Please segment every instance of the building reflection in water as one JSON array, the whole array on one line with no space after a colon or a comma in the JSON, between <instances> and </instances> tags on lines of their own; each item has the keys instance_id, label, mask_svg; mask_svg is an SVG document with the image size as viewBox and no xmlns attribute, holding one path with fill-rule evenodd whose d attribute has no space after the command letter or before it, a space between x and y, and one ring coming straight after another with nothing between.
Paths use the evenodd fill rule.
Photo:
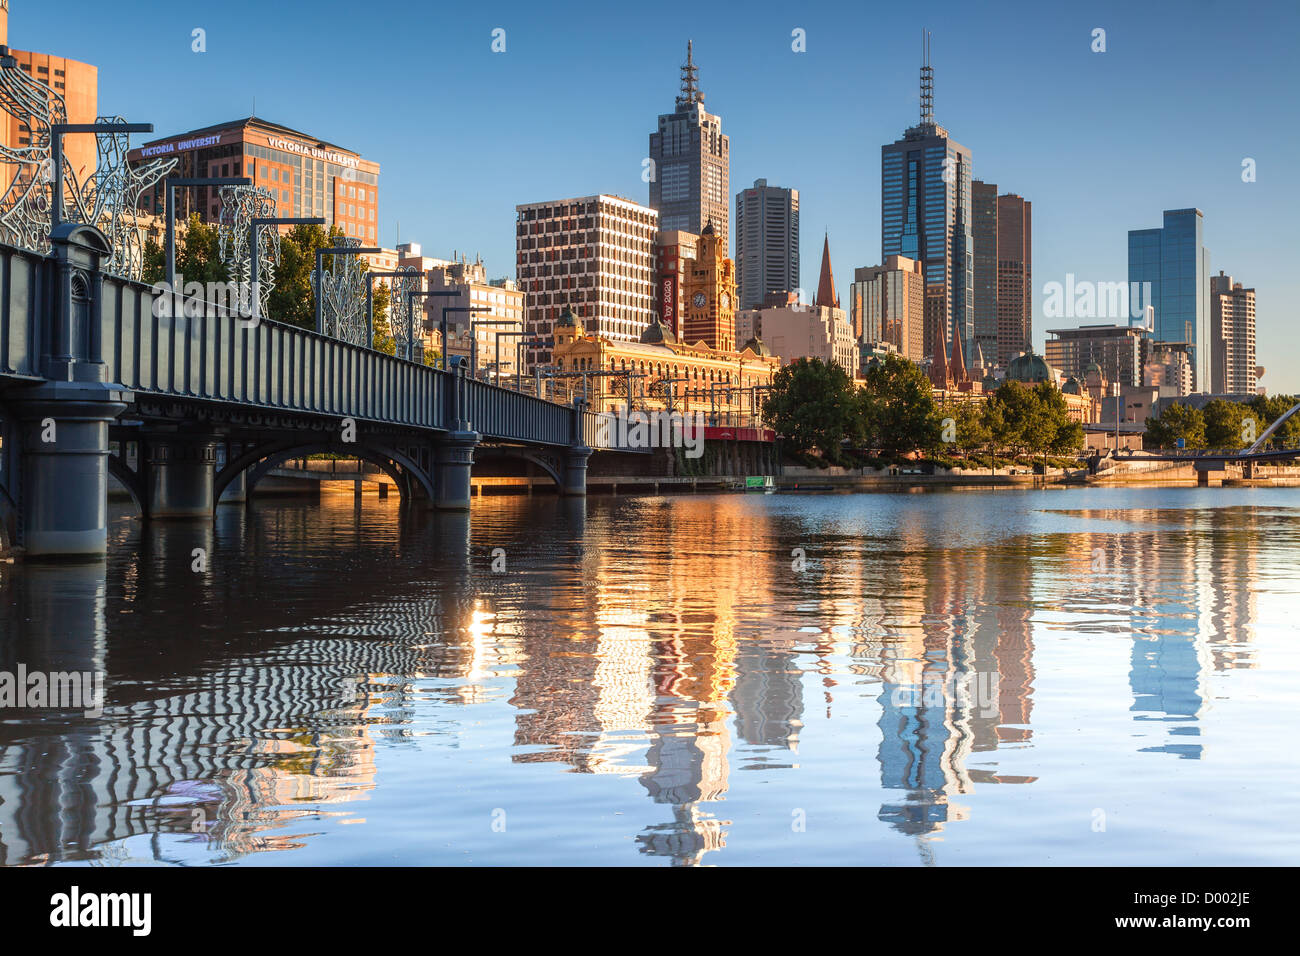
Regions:
<instances>
[{"instance_id":1,"label":"building reflection in water","mask_svg":"<svg viewBox=\"0 0 1300 956\"><path fill-rule=\"evenodd\" d=\"M914 842L922 862L935 862L935 844L949 823L966 820L976 787L1030 784L1037 778L999 768L1013 751L1034 745L1035 633L1058 628L1132 641L1127 680L1143 749L1195 759L1214 672L1252 666L1258 540L1285 517L1242 513L1226 524L1202 509L1059 512L1101 529L987 537L965 547L946 544L927 509L902 507L880 535L841 529L830 509L788 513L748 497L598 503L515 499L477 506L473 534L468 516L357 513L347 497L307 507L223 508L215 528L116 523L111 581L103 565L0 569L1 665L109 672L109 703L101 721L66 712L0 724L0 865L85 860L229 861L254 852L304 846L331 816L359 820L378 781L379 746L454 746L464 727L439 707L510 704L509 762L626 777L642 790L657 816L634 836L638 853L684 866L716 861L733 826L724 811L734 769L795 770L808 719L841 719L835 695L864 694L879 709L864 726L832 725L840 734L880 733L874 756L886 798L874 818ZM491 574L487 550L503 546L512 574ZM792 574L788 554L803 546L812 550L807 570ZM208 573L187 571L196 546L212 555ZM368 568L364 589L339 587L356 566ZM411 736L432 702L434 730ZM216 572L224 559L259 572Z\"/></svg>"}]
</instances>

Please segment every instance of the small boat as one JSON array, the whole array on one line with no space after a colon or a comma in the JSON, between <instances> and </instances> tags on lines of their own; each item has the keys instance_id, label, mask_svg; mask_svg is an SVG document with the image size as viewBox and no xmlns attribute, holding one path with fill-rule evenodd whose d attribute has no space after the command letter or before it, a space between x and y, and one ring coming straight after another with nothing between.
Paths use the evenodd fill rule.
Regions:
<instances>
[{"instance_id":1,"label":"small boat","mask_svg":"<svg viewBox=\"0 0 1300 956\"><path fill-rule=\"evenodd\" d=\"M757 493L772 494L775 490L775 484L772 476L749 476L745 478L744 489L746 493Z\"/></svg>"}]
</instances>

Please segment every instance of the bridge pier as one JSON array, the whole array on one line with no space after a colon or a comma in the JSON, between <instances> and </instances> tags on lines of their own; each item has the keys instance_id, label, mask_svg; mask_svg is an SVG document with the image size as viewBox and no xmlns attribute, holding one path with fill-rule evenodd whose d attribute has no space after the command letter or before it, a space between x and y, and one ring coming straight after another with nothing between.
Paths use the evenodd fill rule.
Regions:
<instances>
[{"instance_id":1,"label":"bridge pier","mask_svg":"<svg viewBox=\"0 0 1300 956\"><path fill-rule=\"evenodd\" d=\"M436 509L466 511L470 509L472 491L471 478L474 450L479 440L479 434L473 431L453 431L435 445L434 468L435 498L433 504Z\"/></svg>"},{"instance_id":2,"label":"bridge pier","mask_svg":"<svg viewBox=\"0 0 1300 956\"><path fill-rule=\"evenodd\" d=\"M188 519L211 520L213 516L216 451L216 437L169 434L148 436L145 441L146 493L145 516L150 519Z\"/></svg>"},{"instance_id":3,"label":"bridge pier","mask_svg":"<svg viewBox=\"0 0 1300 956\"><path fill-rule=\"evenodd\" d=\"M133 397L119 386L93 382L53 381L24 391L14 404L21 423L20 451L22 466L21 512L24 548L28 555L40 557L96 558L107 554L108 427Z\"/></svg>"},{"instance_id":4,"label":"bridge pier","mask_svg":"<svg viewBox=\"0 0 1300 956\"><path fill-rule=\"evenodd\" d=\"M580 445L571 447L565 450L563 458L562 481L559 494L566 496L578 497L587 495L586 482L588 463L594 449Z\"/></svg>"}]
</instances>

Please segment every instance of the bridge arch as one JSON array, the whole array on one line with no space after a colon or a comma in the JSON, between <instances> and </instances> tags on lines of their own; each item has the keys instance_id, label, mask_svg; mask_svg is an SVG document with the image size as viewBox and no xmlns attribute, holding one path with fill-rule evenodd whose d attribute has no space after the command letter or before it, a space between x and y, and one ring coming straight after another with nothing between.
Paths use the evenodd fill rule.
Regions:
<instances>
[{"instance_id":1,"label":"bridge arch","mask_svg":"<svg viewBox=\"0 0 1300 956\"><path fill-rule=\"evenodd\" d=\"M1263 449L1268 439L1283 425L1294 415L1300 410L1300 403L1298 403L1276 419L1247 451L1251 454L1256 453Z\"/></svg>"},{"instance_id":2,"label":"bridge arch","mask_svg":"<svg viewBox=\"0 0 1300 956\"><path fill-rule=\"evenodd\" d=\"M374 464L392 478L405 505L412 502L415 491L421 492L432 502L435 497L433 478L406 454L392 447L365 443L344 443L336 441L304 441L298 439L257 446L228 461L214 478L214 501L219 501L226 488L242 473L247 472L246 494L251 494L257 483L270 471L292 458L331 453L356 458Z\"/></svg>"},{"instance_id":3,"label":"bridge arch","mask_svg":"<svg viewBox=\"0 0 1300 956\"><path fill-rule=\"evenodd\" d=\"M139 473L131 470L119 455L109 454L108 459L108 473L119 482L129 494L137 510L141 514L145 513L146 494L142 477Z\"/></svg>"}]
</instances>

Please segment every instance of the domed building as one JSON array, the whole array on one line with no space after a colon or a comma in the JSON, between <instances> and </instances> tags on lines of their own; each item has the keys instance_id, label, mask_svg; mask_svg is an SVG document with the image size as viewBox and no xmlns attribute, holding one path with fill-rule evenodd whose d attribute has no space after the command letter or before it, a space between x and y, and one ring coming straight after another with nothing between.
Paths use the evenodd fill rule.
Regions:
<instances>
[{"instance_id":1,"label":"domed building","mask_svg":"<svg viewBox=\"0 0 1300 956\"><path fill-rule=\"evenodd\" d=\"M1045 381L1058 385L1059 375L1056 370L1049 365L1044 357L1030 351L1019 354L1008 363L1006 377L1007 381L1016 381L1030 385Z\"/></svg>"}]
</instances>

